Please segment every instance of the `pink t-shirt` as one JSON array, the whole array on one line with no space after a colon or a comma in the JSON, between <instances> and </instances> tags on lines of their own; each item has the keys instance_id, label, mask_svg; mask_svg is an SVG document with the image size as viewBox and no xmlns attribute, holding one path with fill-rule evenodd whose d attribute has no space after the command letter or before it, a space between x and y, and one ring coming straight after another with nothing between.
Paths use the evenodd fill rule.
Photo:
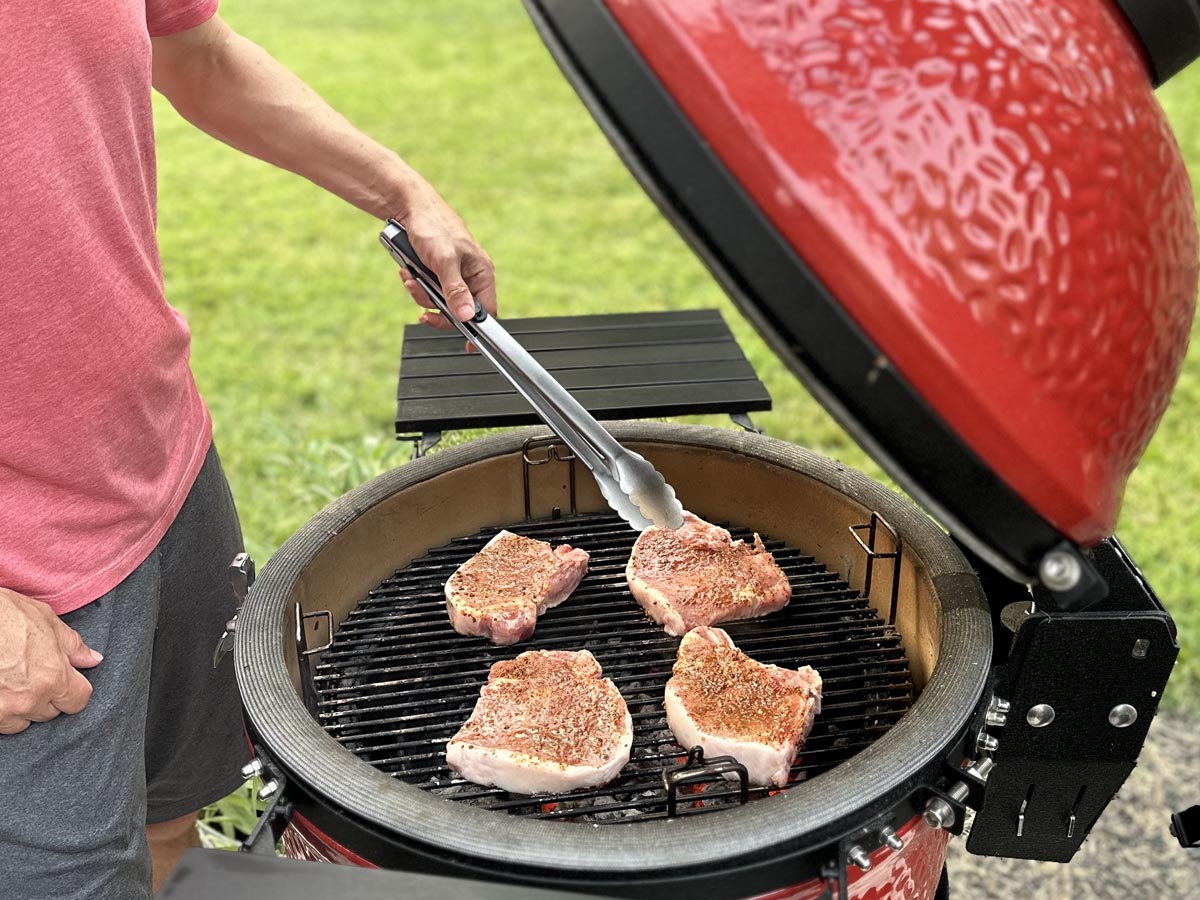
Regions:
<instances>
[{"instance_id":1,"label":"pink t-shirt","mask_svg":"<svg viewBox=\"0 0 1200 900\"><path fill-rule=\"evenodd\" d=\"M151 104L151 38L200 25L214 14L218 0L90 0L84 3L4 2L0 2L0 586L46 601L60 614L84 605L115 587L148 556L176 516L205 457L212 427L189 370L189 333L185 320L165 300L156 237L156 176Z\"/></svg>"}]
</instances>

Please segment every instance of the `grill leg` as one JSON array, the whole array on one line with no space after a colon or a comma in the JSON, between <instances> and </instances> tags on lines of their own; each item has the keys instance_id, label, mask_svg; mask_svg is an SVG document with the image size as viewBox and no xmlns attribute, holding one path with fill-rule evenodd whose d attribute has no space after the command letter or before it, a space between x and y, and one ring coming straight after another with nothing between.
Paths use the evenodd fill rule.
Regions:
<instances>
[{"instance_id":1,"label":"grill leg","mask_svg":"<svg viewBox=\"0 0 1200 900\"><path fill-rule=\"evenodd\" d=\"M950 900L950 886L948 872L948 868L944 866L938 886L935 895L934 900Z\"/></svg>"}]
</instances>

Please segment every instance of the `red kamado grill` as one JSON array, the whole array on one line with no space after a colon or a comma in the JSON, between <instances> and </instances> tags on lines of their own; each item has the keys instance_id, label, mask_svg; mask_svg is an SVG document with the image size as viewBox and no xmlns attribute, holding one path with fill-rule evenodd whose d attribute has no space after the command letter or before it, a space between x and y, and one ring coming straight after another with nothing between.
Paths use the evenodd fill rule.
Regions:
<instances>
[{"instance_id":1,"label":"red kamado grill","mask_svg":"<svg viewBox=\"0 0 1200 900\"><path fill-rule=\"evenodd\" d=\"M236 669L268 808L250 845L264 848L279 834L293 856L618 897L927 898L946 896L945 843L976 810L967 846L974 853L1068 862L1135 764L1178 650L1173 622L1112 533L1122 488L1165 408L1185 351L1197 283L1196 221L1187 173L1151 89L1200 54L1200 13L1186 0L941 0L525 0L544 41L632 171L783 360L927 512L855 471L759 433L628 421L609 426L616 438L658 467L690 510L742 537L759 532L794 586L783 612L726 626L737 644L761 662L818 668L825 681L824 707L784 789L745 789L670 735L661 704L678 643L645 617L628 592L623 571L636 534L609 511L592 479L545 429L513 430L416 460L341 497L287 542L253 585L235 625ZM636 729L631 763L602 788L528 797L466 783L445 767L444 744L468 716L492 663L531 648L590 649L626 698ZM640 418L700 409L697 398L716 385L709 409L743 415L765 404L740 352L715 343L722 323L698 312L637 331L687 331L684 343L651 351L614 337L618 322L514 321L513 332L599 416ZM573 597L541 618L533 638L508 649L453 633L444 610L444 580L501 528L588 550L592 568ZM474 384L489 425L523 421L456 339L414 333L406 342L398 428L418 431L418 456L446 429L486 423L455 408L454 392Z\"/></svg>"}]
</instances>

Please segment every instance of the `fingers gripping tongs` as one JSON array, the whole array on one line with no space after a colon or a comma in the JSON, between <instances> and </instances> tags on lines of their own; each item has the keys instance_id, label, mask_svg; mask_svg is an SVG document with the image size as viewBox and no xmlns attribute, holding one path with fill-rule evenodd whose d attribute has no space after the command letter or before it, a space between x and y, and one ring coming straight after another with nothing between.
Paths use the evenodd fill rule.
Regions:
<instances>
[{"instance_id":1,"label":"fingers gripping tongs","mask_svg":"<svg viewBox=\"0 0 1200 900\"><path fill-rule=\"evenodd\" d=\"M641 456L620 445L476 300L474 317L466 322L457 321L442 293L436 275L422 263L410 243L404 227L390 219L379 239L395 260L410 272L439 310L519 392L546 423L593 473L601 492L612 509L639 531L653 525L673 529L682 526L682 506L661 474Z\"/></svg>"}]
</instances>

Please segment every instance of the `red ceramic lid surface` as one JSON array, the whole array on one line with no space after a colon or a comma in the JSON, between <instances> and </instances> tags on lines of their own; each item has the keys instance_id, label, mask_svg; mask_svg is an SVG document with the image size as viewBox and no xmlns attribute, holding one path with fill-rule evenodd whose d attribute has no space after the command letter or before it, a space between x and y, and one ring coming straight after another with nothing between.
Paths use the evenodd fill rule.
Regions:
<instances>
[{"instance_id":1,"label":"red ceramic lid surface","mask_svg":"<svg viewBox=\"0 0 1200 900\"><path fill-rule=\"evenodd\" d=\"M1177 145L1150 88L1146 65L1118 12L1102 0L960 0L936 2L917 0L605 0L611 13L653 73L738 183L910 385L995 474L1064 535L1088 545L1113 532L1123 486L1165 409L1186 349L1197 286L1197 234L1192 190Z\"/></svg>"}]
</instances>

